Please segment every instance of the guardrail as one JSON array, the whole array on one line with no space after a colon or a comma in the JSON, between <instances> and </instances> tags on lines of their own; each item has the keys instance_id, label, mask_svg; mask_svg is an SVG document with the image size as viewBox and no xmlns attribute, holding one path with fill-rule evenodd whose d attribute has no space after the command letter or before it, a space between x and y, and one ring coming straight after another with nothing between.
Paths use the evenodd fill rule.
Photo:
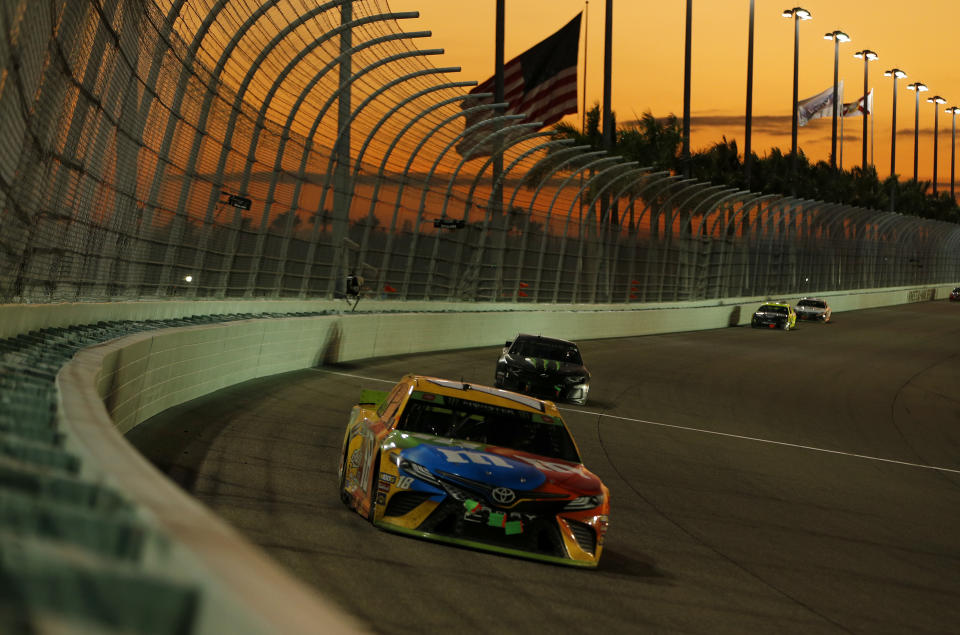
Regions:
<instances>
[{"instance_id":1,"label":"guardrail","mask_svg":"<svg viewBox=\"0 0 960 635\"><path fill-rule=\"evenodd\" d=\"M67 631L94 627L149 633L308 633L321 622L329 632L363 629L293 579L152 468L119 435L161 410L245 379L337 361L474 346L496 346L520 331L541 332L572 339L629 336L745 324L762 298L739 298L716 302L691 302L633 308L547 306L542 310L476 310L476 305L461 305L459 311L408 313L318 312L314 314L232 314L50 327L0 340L0 536L0 576L9 592L0 597L0 630L20 630L48 623L67 625ZM946 296L950 287L902 288L824 295L837 312Z\"/></svg>"}]
</instances>

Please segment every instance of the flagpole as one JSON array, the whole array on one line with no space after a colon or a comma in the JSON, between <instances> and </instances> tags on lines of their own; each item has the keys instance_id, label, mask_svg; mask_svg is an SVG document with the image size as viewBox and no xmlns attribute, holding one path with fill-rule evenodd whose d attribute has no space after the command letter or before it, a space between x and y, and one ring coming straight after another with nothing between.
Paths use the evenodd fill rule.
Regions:
<instances>
[{"instance_id":1,"label":"flagpole","mask_svg":"<svg viewBox=\"0 0 960 635\"><path fill-rule=\"evenodd\" d=\"M831 154L831 159L832 167L837 168L837 155L836 151L837 135L837 125L838 103L838 71L839 49L839 38L834 33L834 67L833 90L833 99L832 134L833 146Z\"/></svg>"},{"instance_id":2,"label":"flagpole","mask_svg":"<svg viewBox=\"0 0 960 635\"><path fill-rule=\"evenodd\" d=\"M584 37L584 64L582 105L581 116L581 133L585 138L587 134L585 116L586 114L587 84L587 71L588 67L587 50L588 23L589 19L588 16L589 0L585 0L585 14ZM583 196L579 197L579 213L580 223L582 226L583 208ZM581 191L583 189L584 173L581 169L579 177Z\"/></svg>"},{"instance_id":3,"label":"flagpole","mask_svg":"<svg viewBox=\"0 0 960 635\"><path fill-rule=\"evenodd\" d=\"M615 129L612 111L612 39L613 17L613 0L606 0L605 15L604 40L603 100L603 147L612 154L615 144ZM608 194L601 199L601 218L610 208L610 198ZM589 215L592 209L587 209Z\"/></svg>"},{"instance_id":4,"label":"flagpole","mask_svg":"<svg viewBox=\"0 0 960 635\"><path fill-rule=\"evenodd\" d=\"M839 148L838 168L841 172L843 169L843 151L844 129L844 110L841 99L840 116L840 125Z\"/></svg>"},{"instance_id":5,"label":"flagpole","mask_svg":"<svg viewBox=\"0 0 960 635\"><path fill-rule=\"evenodd\" d=\"M751 187L752 139L753 86L754 62L754 56L755 4L754 0L750 0L749 9L748 42L747 78L746 97L745 129L744 150L744 171L745 189L749 191Z\"/></svg>"},{"instance_id":6,"label":"flagpole","mask_svg":"<svg viewBox=\"0 0 960 635\"><path fill-rule=\"evenodd\" d=\"M589 14L589 0L585 0L585 6L584 15L585 19L584 28L584 56L583 89L581 113L581 131L583 135L586 135L585 119L586 109L587 90L588 50L587 42L588 38Z\"/></svg>"},{"instance_id":7,"label":"flagpole","mask_svg":"<svg viewBox=\"0 0 960 635\"><path fill-rule=\"evenodd\" d=\"M496 0L495 48L494 103L502 103L504 99L504 57L505 25L505 0ZM491 194L493 209L496 215L503 214L503 207L502 188L499 181L503 170L503 161L502 146L498 143L494 150L494 159L492 167L492 181L494 190Z\"/></svg>"},{"instance_id":8,"label":"flagpole","mask_svg":"<svg viewBox=\"0 0 960 635\"><path fill-rule=\"evenodd\" d=\"M604 46L603 87L603 116L602 131L604 148L609 151L613 150L615 132L613 128L611 99L612 87L611 77L612 73L612 28L613 0L606 0L605 11Z\"/></svg>"},{"instance_id":9,"label":"flagpole","mask_svg":"<svg viewBox=\"0 0 960 635\"><path fill-rule=\"evenodd\" d=\"M690 170L689 162L690 158L690 95L691 73L692 23L692 0L686 1L685 43L684 82L683 109L682 138L682 151L683 171L685 175L689 176Z\"/></svg>"}]
</instances>

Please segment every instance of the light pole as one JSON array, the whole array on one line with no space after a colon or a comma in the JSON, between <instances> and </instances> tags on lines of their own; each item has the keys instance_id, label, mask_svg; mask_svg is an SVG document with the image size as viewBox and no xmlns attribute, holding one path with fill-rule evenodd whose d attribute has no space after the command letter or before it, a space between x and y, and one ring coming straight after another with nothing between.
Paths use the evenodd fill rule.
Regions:
<instances>
[{"instance_id":1,"label":"light pole","mask_svg":"<svg viewBox=\"0 0 960 635\"><path fill-rule=\"evenodd\" d=\"M896 177L896 131L897 108L898 100L897 95L898 79L907 77L907 74L899 68L895 68L885 71L884 76L893 78L893 97L892 120L891 157L891 163L890 174L891 178L890 187L890 210L892 213L895 209L895 200L897 191L898 181Z\"/></svg>"},{"instance_id":2,"label":"light pole","mask_svg":"<svg viewBox=\"0 0 960 635\"><path fill-rule=\"evenodd\" d=\"M945 109L945 112L952 114L952 133L951 156L951 179L950 192L951 200L955 200L955 169L956 147L956 115L960 112L960 108L955 106Z\"/></svg>"},{"instance_id":3,"label":"light pole","mask_svg":"<svg viewBox=\"0 0 960 635\"><path fill-rule=\"evenodd\" d=\"M782 17L793 18L794 24L794 47L793 80L792 118L791 145L791 180L795 179L798 138L798 107L799 43L799 21L812 19L810 12L800 7L783 10Z\"/></svg>"},{"instance_id":4,"label":"light pole","mask_svg":"<svg viewBox=\"0 0 960 635\"><path fill-rule=\"evenodd\" d=\"M893 96L892 119L891 158L891 163L890 173L893 177L896 173L895 165L896 161L896 128L897 106L897 80L901 78L906 78L907 74L899 68L895 68L885 71L884 76L893 78Z\"/></svg>"},{"instance_id":5,"label":"light pole","mask_svg":"<svg viewBox=\"0 0 960 635\"><path fill-rule=\"evenodd\" d=\"M684 74L683 116L682 131L682 159L684 167L684 174L689 176L690 164L690 100L692 29L692 0L686 0L685 29L685 51Z\"/></svg>"},{"instance_id":6,"label":"light pole","mask_svg":"<svg viewBox=\"0 0 960 635\"><path fill-rule=\"evenodd\" d=\"M938 95L936 95L927 99L927 103L933 103L935 112L934 145L933 166L933 193L935 197L937 193L938 165L938 129L939 105L946 103L946 99Z\"/></svg>"},{"instance_id":7,"label":"light pole","mask_svg":"<svg viewBox=\"0 0 960 635\"><path fill-rule=\"evenodd\" d=\"M835 45L834 58L833 97L832 135L831 146L831 167L836 169L837 165L837 124L839 108L838 83L839 43L851 41L849 37L846 33L836 30L825 34L824 38L828 40L833 40Z\"/></svg>"},{"instance_id":8,"label":"light pole","mask_svg":"<svg viewBox=\"0 0 960 635\"><path fill-rule=\"evenodd\" d=\"M863 98L864 106L863 119L862 170L866 171L867 165L868 132L869 101L868 100L868 62L878 59L877 52L867 49L855 53L854 57L864 60L864 89Z\"/></svg>"},{"instance_id":9,"label":"light pole","mask_svg":"<svg viewBox=\"0 0 960 635\"><path fill-rule=\"evenodd\" d=\"M751 186L752 140L753 81L754 47L755 0L750 0L749 7L748 46L746 100L744 154L744 169L745 189L749 191Z\"/></svg>"},{"instance_id":10,"label":"light pole","mask_svg":"<svg viewBox=\"0 0 960 635\"><path fill-rule=\"evenodd\" d=\"M918 148L919 116L919 107L920 93L928 90L927 86L920 82L915 82L907 85L908 89L915 91L915 124L914 147L913 178L914 182L918 180Z\"/></svg>"}]
</instances>

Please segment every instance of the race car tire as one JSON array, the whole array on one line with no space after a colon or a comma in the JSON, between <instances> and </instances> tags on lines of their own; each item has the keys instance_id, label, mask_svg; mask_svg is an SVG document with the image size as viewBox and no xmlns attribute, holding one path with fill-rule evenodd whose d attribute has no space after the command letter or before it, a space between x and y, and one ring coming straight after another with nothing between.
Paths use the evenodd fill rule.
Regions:
<instances>
[{"instance_id":1,"label":"race car tire","mask_svg":"<svg viewBox=\"0 0 960 635\"><path fill-rule=\"evenodd\" d=\"M370 488L369 504L367 516L367 520L373 523L375 518L375 510L377 490L379 485L379 481L380 477L379 472L380 457L379 452L377 452L370 478L371 483Z\"/></svg>"},{"instance_id":2,"label":"race car tire","mask_svg":"<svg viewBox=\"0 0 960 635\"><path fill-rule=\"evenodd\" d=\"M342 502L349 507L351 507L351 498L346 491L345 486L346 473L348 457L347 454L347 449L345 449L343 455L339 477L339 484L338 488L339 492L339 496Z\"/></svg>"}]
</instances>

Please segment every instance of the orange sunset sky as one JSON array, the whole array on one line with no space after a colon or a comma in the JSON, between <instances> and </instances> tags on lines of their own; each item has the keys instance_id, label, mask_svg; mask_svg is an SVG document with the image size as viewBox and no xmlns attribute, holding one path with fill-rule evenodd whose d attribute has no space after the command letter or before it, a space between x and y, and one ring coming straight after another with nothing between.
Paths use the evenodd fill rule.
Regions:
<instances>
[{"instance_id":1,"label":"orange sunset sky","mask_svg":"<svg viewBox=\"0 0 960 635\"><path fill-rule=\"evenodd\" d=\"M960 104L960 62L953 53L960 15L960 3L955 0L871 1L806 0L799 5L811 12L814 19L800 23L800 100L833 86L833 45L823 34L838 29L847 33L852 41L840 45L839 78L845 82L844 102L853 101L863 93L863 61L852 56L864 47L879 53L879 60L869 63L869 84L874 90L874 162L882 179L889 175L893 84L882 72L897 66L909 75L899 81L897 123L897 173L912 178L915 96L905 85L918 80L931 88L920 96L919 178L932 179L934 106L925 99L939 94L949 101L939 108L939 180L943 192L950 186L951 117L942 108ZM648 110L658 117L683 111L683 84L685 0L614 0L612 105L620 121L629 121ZM692 117L691 142L694 149L704 148L726 136L743 149L749 0L693 0ZM780 15L791 4L756 0L753 150L762 157L774 146L790 151L794 23ZM430 45L446 49L435 64L462 66L462 78L483 81L493 73L495 0L388 0L391 10L418 10L421 18L403 21L403 28L432 30ZM507 61L557 30L586 5L583 0L506 0L505 52ZM605 0L590 0L587 25L586 90L587 107L601 100ZM829 159L831 122L827 117L799 129L799 146L812 161ZM862 119L849 117L844 123L843 168L860 164ZM585 76L582 33L580 57L581 101ZM569 121L579 123L579 114Z\"/></svg>"}]
</instances>

